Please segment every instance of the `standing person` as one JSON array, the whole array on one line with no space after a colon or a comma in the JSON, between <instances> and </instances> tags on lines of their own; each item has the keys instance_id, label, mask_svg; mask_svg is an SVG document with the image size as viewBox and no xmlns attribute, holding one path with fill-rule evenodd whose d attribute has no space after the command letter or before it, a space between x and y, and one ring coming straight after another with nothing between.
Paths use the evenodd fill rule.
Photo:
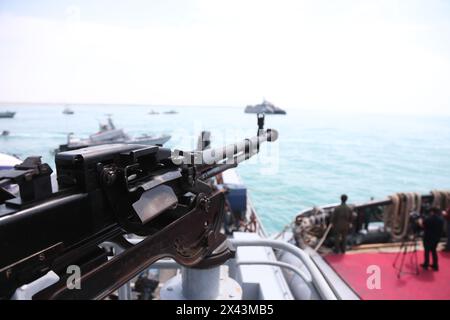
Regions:
<instances>
[{"instance_id":1,"label":"standing person","mask_svg":"<svg viewBox=\"0 0 450 320\"><path fill-rule=\"evenodd\" d=\"M344 193L341 197L341 204L334 209L331 219L331 222L333 226L334 231L335 243L334 251L337 253L341 252L345 253L346 249L346 245L347 235L350 225L352 218L352 212L351 207L347 206L346 202L348 198Z\"/></svg>"},{"instance_id":2,"label":"standing person","mask_svg":"<svg viewBox=\"0 0 450 320\"><path fill-rule=\"evenodd\" d=\"M149 278L149 273L150 272L146 271L139 275L137 281L136 279L134 291L136 291L138 296L138 300L151 300L154 298L153 294L157 287L158 287L159 281L155 280L156 279Z\"/></svg>"},{"instance_id":3,"label":"standing person","mask_svg":"<svg viewBox=\"0 0 450 320\"><path fill-rule=\"evenodd\" d=\"M450 252L450 206L449 206L446 211L443 212L445 220L446 220L447 227L446 229L447 235L447 239L446 246L444 250L444 251L449 252Z\"/></svg>"},{"instance_id":4,"label":"standing person","mask_svg":"<svg viewBox=\"0 0 450 320\"><path fill-rule=\"evenodd\" d=\"M429 216L420 222L424 230L423 240L424 252L424 262L421 266L426 270L429 266L429 256L431 252L432 258L432 269L438 272L438 257L436 249L440 239L443 228L444 221L440 215L440 210L437 208L431 208Z\"/></svg>"}]
</instances>

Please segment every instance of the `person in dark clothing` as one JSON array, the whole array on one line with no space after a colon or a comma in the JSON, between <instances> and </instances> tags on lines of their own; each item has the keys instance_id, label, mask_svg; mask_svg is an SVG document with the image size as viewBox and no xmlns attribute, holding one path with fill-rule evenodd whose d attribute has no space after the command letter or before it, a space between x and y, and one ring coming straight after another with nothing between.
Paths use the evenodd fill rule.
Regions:
<instances>
[{"instance_id":1,"label":"person in dark clothing","mask_svg":"<svg viewBox=\"0 0 450 320\"><path fill-rule=\"evenodd\" d=\"M158 287L159 283L157 280L151 279L148 276L148 272L145 272L140 275L139 276L135 283L134 291L136 291L138 300L151 300L154 298L153 294L157 287Z\"/></svg>"},{"instance_id":2,"label":"person in dark clothing","mask_svg":"<svg viewBox=\"0 0 450 320\"><path fill-rule=\"evenodd\" d=\"M334 232L335 244L334 251L337 253L341 252L345 253L346 249L346 245L347 237L348 232L352 218L352 211L350 207L345 204L348 198L345 194L341 196L341 205L337 206L334 210L331 218L331 222L333 226Z\"/></svg>"},{"instance_id":3,"label":"person in dark clothing","mask_svg":"<svg viewBox=\"0 0 450 320\"><path fill-rule=\"evenodd\" d=\"M450 252L450 206L449 206L446 211L443 212L445 220L446 220L447 226L446 230L447 234L447 239L446 246L444 250L444 251L449 252Z\"/></svg>"},{"instance_id":4,"label":"person in dark clothing","mask_svg":"<svg viewBox=\"0 0 450 320\"><path fill-rule=\"evenodd\" d=\"M431 252L432 258L432 269L438 272L438 257L436 249L440 239L442 233L444 222L440 214L440 210L436 208L432 208L428 217L424 219L421 223L424 231L423 239L424 253L424 262L421 266L426 270L429 266L429 257Z\"/></svg>"}]
</instances>

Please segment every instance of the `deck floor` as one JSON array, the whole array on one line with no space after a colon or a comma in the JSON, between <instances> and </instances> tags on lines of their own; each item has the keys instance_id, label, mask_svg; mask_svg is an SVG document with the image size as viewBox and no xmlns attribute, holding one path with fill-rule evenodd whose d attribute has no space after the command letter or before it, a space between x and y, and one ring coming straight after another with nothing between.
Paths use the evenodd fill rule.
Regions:
<instances>
[{"instance_id":1,"label":"deck floor","mask_svg":"<svg viewBox=\"0 0 450 320\"><path fill-rule=\"evenodd\" d=\"M358 295L361 299L368 300L378 300L382 299L393 300L408 300L412 299L427 300L450 300L450 253L440 251L438 256L439 260L439 271L425 270L419 267L419 274L402 274L400 278L397 277L397 271L393 268L393 263L396 257L396 253L391 252L387 253L379 252L347 254L331 254L324 257L327 262ZM368 280L372 273L368 273L368 266L375 265L380 268L380 281L381 289L374 288L370 289L367 284ZM405 265L403 269L408 272L414 271L412 260L412 254L408 253L405 257ZM417 253L419 264L423 262L423 251L419 250Z\"/></svg>"}]
</instances>

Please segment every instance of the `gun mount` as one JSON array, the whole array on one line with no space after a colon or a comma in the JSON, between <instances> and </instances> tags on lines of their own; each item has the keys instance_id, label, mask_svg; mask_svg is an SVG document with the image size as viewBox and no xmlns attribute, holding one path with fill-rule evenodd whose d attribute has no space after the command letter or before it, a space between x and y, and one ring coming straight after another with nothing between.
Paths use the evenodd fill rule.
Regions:
<instances>
[{"instance_id":1,"label":"gun mount","mask_svg":"<svg viewBox=\"0 0 450 320\"><path fill-rule=\"evenodd\" d=\"M224 196L222 192L213 190L206 180L236 165L258 153L261 142L277 140L278 135L275 130L263 130L260 119L258 135L221 148L184 152L161 147L130 144L103 145L59 153L55 157L58 186L58 191L51 192L50 176L52 172L49 166L40 162L40 157L28 158L20 165L11 170L0 172L0 269L0 299L9 299L19 287L39 279L51 271L58 275L59 280L33 296L33 299L102 299L161 258L170 257L185 266L207 267L220 264L233 255L233 251L223 246L225 235L219 232L223 218ZM70 290L67 286L67 267L75 265L81 269L80 289ZM119 244L127 250L110 259L100 244L107 241ZM19 184L21 197L15 196L2 188L9 184ZM144 238L137 245L126 240L129 234Z\"/></svg>"}]
</instances>

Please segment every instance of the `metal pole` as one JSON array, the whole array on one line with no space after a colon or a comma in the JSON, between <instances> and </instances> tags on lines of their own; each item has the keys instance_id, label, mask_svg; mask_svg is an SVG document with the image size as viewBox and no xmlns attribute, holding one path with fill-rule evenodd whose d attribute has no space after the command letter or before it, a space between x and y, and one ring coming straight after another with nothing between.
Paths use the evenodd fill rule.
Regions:
<instances>
[{"instance_id":1,"label":"metal pole","mask_svg":"<svg viewBox=\"0 0 450 320\"><path fill-rule=\"evenodd\" d=\"M189 300L212 300L216 299L219 295L220 281L220 267L221 266L207 269L182 268L182 292L184 297Z\"/></svg>"},{"instance_id":2,"label":"metal pole","mask_svg":"<svg viewBox=\"0 0 450 320\"><path fill-rule=\"evenodd\" d=\"M126 282L123 286L118 289L118 296L119 300L130 300L132 299L131 294L131 289L130 282ZM124 251L124 249L119 245L113 242L104 242L102 245L106 247L112 247L114 250L114 255L118 255Z\"/></svg>"}]
</instances>

